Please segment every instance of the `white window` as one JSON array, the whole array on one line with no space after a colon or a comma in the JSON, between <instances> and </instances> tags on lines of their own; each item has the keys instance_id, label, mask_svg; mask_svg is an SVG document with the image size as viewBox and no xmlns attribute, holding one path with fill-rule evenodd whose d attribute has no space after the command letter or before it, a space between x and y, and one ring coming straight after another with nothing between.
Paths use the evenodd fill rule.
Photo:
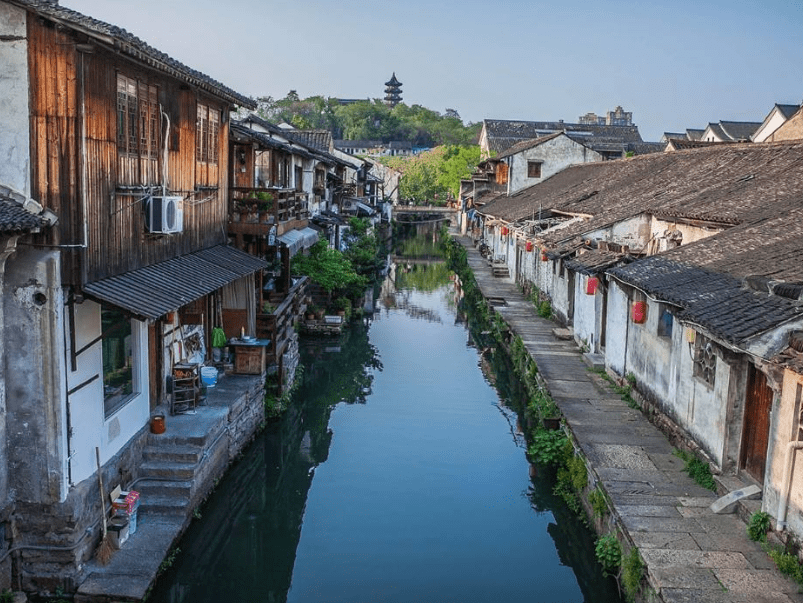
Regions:
<instances>
[{"instance_id":1,"label":"white window","mask_svg":"<svg viewBox=\"0 0 803 603\"><path fill-rule=\"evenodd\" d=\"M137 357L135 340L131 319L119 310L111 307L103 306L101 312L102 351L103 365L104 409L105 417L109 417L139 393L136 365Z\"/></svg>"}]
</instances>

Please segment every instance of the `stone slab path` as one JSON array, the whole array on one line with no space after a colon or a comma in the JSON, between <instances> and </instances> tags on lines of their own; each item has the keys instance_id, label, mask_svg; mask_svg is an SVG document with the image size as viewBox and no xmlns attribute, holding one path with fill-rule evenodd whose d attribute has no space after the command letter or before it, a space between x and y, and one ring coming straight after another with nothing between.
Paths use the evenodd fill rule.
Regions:
<instances>
[{"instance_id":1,"label":"stone slab path","mask_svg":"<svg viewBox=\"0 0 803 603\"><path fill-rule=\"evenodd\" d=\"M575 342L556 338L553 332L557 324L538 316L533 305L511 279L494 277L490 265L479 253L468 237L456 237L467 251L469 265L484 296L493 298L493 308L523 341L588 462L590 479L602 485L612 501L614 519L630 541L638 547L645 564L649 586L664 603L778 603L803 602L797 584L781 575L761 546L747 537L745 524L736 514L716 515L708 508L716 499L715 494L699 486L683 472L683 462L673 454L673 448L666 438L640 411L630 408L599 375L589 371Z\"/></svg>"}]
</instances>

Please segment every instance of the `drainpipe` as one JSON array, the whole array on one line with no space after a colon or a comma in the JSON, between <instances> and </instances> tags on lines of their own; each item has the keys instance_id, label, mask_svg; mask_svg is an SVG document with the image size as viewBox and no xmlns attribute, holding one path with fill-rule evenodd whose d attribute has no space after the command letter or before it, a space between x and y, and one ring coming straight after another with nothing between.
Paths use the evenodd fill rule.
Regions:
<instances>
[{"instance_id":1,"label":"drainpipe","mask_svg":"<svg viewBox=\"0 0 803 603\"><path fill-rule=\"evenodd\" d=\"M777 514L777 531L784 531L787 526L786 518L788 506L789 493L793 471L793 463L796 450L803 449L803 441L792 441L788 443L783 475L783 479Z\"/></svg>"}]
</instances>

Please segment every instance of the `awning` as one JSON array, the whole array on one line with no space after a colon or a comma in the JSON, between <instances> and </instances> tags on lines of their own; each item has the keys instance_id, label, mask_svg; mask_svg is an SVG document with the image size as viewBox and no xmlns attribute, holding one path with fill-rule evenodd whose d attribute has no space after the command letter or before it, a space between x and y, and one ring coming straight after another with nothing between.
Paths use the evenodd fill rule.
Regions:
<instances>
[{"instance_id":1,"label":"awning","mask_svg":"<svg viewBox=\"0 0 803 603\"><path fill-rule=\"evenodd\" d=\"M83 287L83 291L92 297L123 309L138 317L154 320L168 312L173 311L238 279L253 273L267 266L267 261L230 246L220 245L116 276L89 283Z\"/></svg>"},{"instance_id":2,"label":"awning","mask_svg":"<svg viewBox=\"0 0 803 603\"><path fill-rule=\"evenodd\" d=\"M278 240L285 244L290 249L291 257L301 250L312 246L319 239L318 231L308 227L301 229L294 229L287 232L278 237Z\"/></svg>"}]
</instances>

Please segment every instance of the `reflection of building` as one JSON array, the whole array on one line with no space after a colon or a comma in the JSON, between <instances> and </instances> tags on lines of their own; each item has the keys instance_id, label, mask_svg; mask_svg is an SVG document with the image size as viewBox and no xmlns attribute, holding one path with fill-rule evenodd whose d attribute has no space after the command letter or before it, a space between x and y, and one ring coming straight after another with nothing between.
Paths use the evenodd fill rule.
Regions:
<instances>
[{"instance_id":1,"label":"reflection of building","mask_svg":"<svg viewBox=\"0 0 803 603\"><path fill-rule=\"evenodd\" d=\"M395 72L394 72L391 79L385 83L385 103L392 108L402 101L402 89L401 91L402 83L396 79Z\"/></svg>"}]
</instances>

